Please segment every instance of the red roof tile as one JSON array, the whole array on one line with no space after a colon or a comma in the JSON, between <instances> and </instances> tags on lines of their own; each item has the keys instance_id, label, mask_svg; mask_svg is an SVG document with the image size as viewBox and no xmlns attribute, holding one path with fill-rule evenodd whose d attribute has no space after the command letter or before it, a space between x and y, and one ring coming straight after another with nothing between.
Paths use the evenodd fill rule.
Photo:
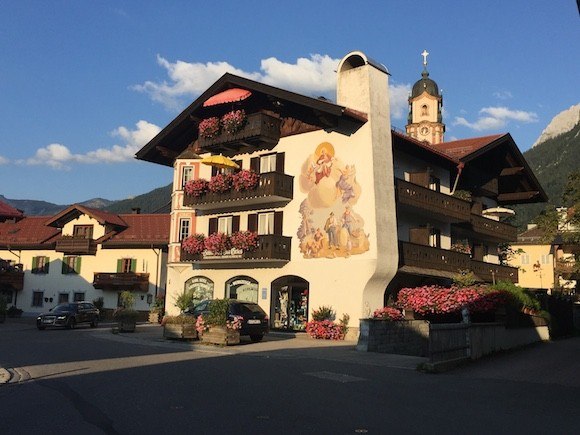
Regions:
<instances>
[{"instance_id":1,"label":"red roof tile","mask_svg":"<svg viewBox=\"0 0 580 435\"><path fill-rule=\"evenodd\" d=\"M126 227L127 225L119 215L101 210L84 206L78 204L74 204L49 219L46 223L46 225L56 226L60 226L82 214L85 214L95 219L102 224L110 224L122 227Z\"/></svg>"},{"instance_id":2,"label":"red roof tile","mask_svg":"<svg viewBox=\"0 0 580 435\"><path fill-rule=\"evenodd\" d=\"M105 244L126 243L137 243L141 244L154 243L169 243L170 225L170 214L127 214L119 216L127 223L128 227L115 234L106 241Z\"/></svg>"},{"instance_id":3,"label":"red roof tile","mask_svg":"<svg viewBox=\"0 0 580 435\"><path fill-rule=\"evenodd\" d=\"M19 210L1 201L0 202L0 217L7 218L16 218L23 217L23 213Z\"/></svg>"},{"instance_id":4,"label":"red roof tile","mask_svg":"<svg viewBox=\"0 0 580 435\"><path fill-rule=\"evenodd\" d=\"M26 217L14 223L8 222L0 223L0 245L36 245L49 242L61 232L56 228L50 227L45 225L48 216L35 216L33 217Z\"/></svg>"},{"instance_id":5,"label":"red roof tile","mask_svg":"<svg viewBox=\"0 0 580 435\"><path fill-rule=\"evenodd\" d=\"M490 144L499 138L506 135L504 134L500 134L496 135L492 135L483 137L464 139L441 143L433 146L452 157L460 159Z\"/></svg>"}]
</instances>

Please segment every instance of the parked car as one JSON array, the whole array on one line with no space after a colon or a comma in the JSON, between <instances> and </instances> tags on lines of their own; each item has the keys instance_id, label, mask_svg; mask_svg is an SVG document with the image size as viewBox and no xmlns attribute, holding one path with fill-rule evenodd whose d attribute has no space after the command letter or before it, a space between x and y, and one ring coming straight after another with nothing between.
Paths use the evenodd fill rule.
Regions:
<instances>
[{"instance_id":1,"label":"parked car","mask_svg":"<svg viewBox=\"0 0 580 435\"><path fill-rule=\"evenodd\" d=\"M232 319L235 316L241 316L243 319L240 331L240 336L249 336L252 342L258 342L262 340L265 334L269 332L269 318L265 311L256 303L241 300L229 299L229 315ZM192 315L197 318L200 315L209 314L212 300L205 300L192 307L189 308L184 311L184 315Z\"/></svg>"},{"instance_id":2,"label":"parked car","mask_svg":"<svg viewBox=\"0 0 580 435\"><path fill-rule=\"evenodd\" d=\"M37 318L37 328L42 331L47 327L59 326L69 329L74 328L77 324L88 323L93 328L98 325L99 317L100 313L93 303L81 301L83 302L76 302L60 304L53 308L47 313L40 314Z\"/></svg>"}]
</instances>

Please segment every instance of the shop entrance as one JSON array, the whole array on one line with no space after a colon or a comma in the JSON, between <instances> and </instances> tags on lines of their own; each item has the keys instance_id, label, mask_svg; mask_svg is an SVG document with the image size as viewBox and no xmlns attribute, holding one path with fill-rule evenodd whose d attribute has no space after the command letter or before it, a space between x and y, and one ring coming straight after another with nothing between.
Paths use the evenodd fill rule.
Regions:
<instances>
[{"instance_id":1,"label":"shop entrance","mask_svg":"<svg viewBox=\"0 0 580 435\"><path fill-rule=\"evenodd\" d=\"M309 282L297 276L285 276L279 278L272 282L271 295L271 311L270 315L271 321L271 327L275 329L285 330L304 331L308 320Z\"/></svg>"}]
</instances>

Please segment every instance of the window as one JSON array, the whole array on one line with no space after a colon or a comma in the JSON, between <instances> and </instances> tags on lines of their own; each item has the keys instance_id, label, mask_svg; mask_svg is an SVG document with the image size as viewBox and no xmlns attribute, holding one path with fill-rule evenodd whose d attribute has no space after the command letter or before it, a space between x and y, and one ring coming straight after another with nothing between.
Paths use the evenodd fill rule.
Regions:
<instances>
[{"instance_id":1,"label":"window","mask_svg":"<svg viewBox=\"0 0 580 435\"><path fill-rule=\"evenodd\" d=\"M124 259L119 259L117 262L117 273L126 273L135 272L136 270L136 259L130 258L122 258Z\"/></svg>"},{"instance_id":2,"label":"window","mask_svg":"<svg viewBox=\"0 0 580 435\"><path fill-rule=\"evenodd\" d=\"M63 258L62 270L62 274L79 274L80 272L81 261L81 257L77 256L67 256Z\"/></svg>"},{"instance_id":3,"label":"window","mask_svg":"<svg viewBox=\"0 0 580 435\"><path fill-rule=\"evenodd\" d=\"M43 292L41 291L34 291L32 297L32 306L35 307L42 307L43 305Z\"/></svg>"},{"instance_id":4,"label":"window","mask_svg":"<svg viewBox=\"0 0 580 435\"><path fill-rule=\"evenodd\" d=\"M428 116L429 112L428 110L428 106L426 105L422 105L421 110L421 115L424 116Z\"/></svg>"},{"instance_id":5,"label":"window","mask_svg":"<svg viewBox=\"0 0 580 435\"><path fill-rule=\"evenodd\" d=\"M274 212L270 212L266 213L258 213L258 235L274 234Z\"/></svg>"},{"instance_id":6,"label":"window","mask_svg":"<svg viewBox=\"0 0 580 435\"><path fill-rule=\"evenodd\" d=\"M68 303L69 301L69 294L67 293L59 293L58 298L58 302L59 304L64 303Z\"/></svg>"},{"instance_id":7,"label":"window","mask_svg":"<svg viewBox=\"0 0 580 435\"><path fill-rule=\"evenodd\" d=\"M261 156L260 159L260 173L272 172L276 171L276 154L268 154L270 155Z\"/></svg>"},{"instance_id":8,"label":"window","mask_svg":"<svg viewBox=\"0 0 580 435\"><path fill-rule=\"evenodd\" d=\"M34 274L47 274L49 271L49 257L43 256L36 256L38 257L33 257L32 262L32 267L31 272Z\"/></svg>"},{"instance_id":9,"label":"window","mask_svg":"<svg viewBox=\"0 0 580 435\"><path fill-rule=\"evenodd\" d=\"M73 295L73 301L76 302L83 301L85 298L85 293L83 292L75 292Z\"/></svg>"},{"instance_id":10,"label":"window","mask_svg":"<svg viewBox=\"0 0 580 435\"><path fill-rule=\"evenodd\" d=\"M541 263L544 264L549 264L549 254L545 254L541 255Z\"/></svg>"},{"instance_id":11,"label":"window","mask_svg":"<svg viewBox=\"0 0 580 435\"><path fill-rule=\"evenodd\" d=\"M439 248L441 247L441 234L440 230L433 228L430 230L429 239L429 246Z\"/></svg>"},{"instance_id":12,"label":"window","mask_svg":"<svg viewBox=\"0 0 580 435\"><path fill-rule=\"evenodd\" d=\"M73 235L75 238L79 238L92 239L93 230L93 226L91 225L75 225L73 229Z\"/></svg>"},{"instance_id":13,"label":"window","mask_svg":"<svg viewBox=\"0 0 580 435\"><path fill-rule=\"evenodd\" d=\"M182 186L183 186L189 181L193 179L193 167L189 166L187 166L183 168L182 177Z\"/></svg>"},{"instance_id":14,"label":"window","mask_svg":"<svg viewBox=\"0 0 580 435\"><path fill-rule=\"evenodd\" d=\"M530 261L529 254L524 254L526 253L522 254L521 253L520 259L521 257L521 263L522 265L526 265L530 264Z\"/></svg>"},{"instance_id":15,"label":"window","mask_svg":"<svg viewBox=\"0 0 580 435\"><path fill-rule=\"evenodd\" d=\"M432 176L430 176L429 181L429 189L439 192L440 190L440 179L436 177Z\"/></svg>"},{"instance_id":16,"label":"window","mask_svg":"<svg viewBox=\"0 0 580 435\"><path fill-rule=\"evenodd\" d=\"M218 232L223 233L227 235L231 235L232 234L233 222L233 217L231 216L227 216L225 217L219 217L218 220L218 226L217 230Z\"/></svg>"},{"instance_id":17,"label":"window","mask_svg":"<svg viewBox=\"0 0 580 435\"><path fill-rule=\"evenodd\" d=\"M186 238L190 235L190 219L180 219L179 230L179 241L181 241Z\"/></svg>"}]
</instances>

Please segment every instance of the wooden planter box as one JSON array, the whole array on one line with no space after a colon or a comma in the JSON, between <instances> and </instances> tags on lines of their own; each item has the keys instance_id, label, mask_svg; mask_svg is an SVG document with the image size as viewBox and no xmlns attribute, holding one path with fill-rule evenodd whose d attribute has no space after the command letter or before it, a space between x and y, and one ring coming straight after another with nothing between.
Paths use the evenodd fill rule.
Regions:
<instances>
[{"instance_id":1,"label":"wooden planter box","mask_svg":"<svg viewBox=\"0 0 580 435\"><path fill-rule=\"evenodd\" d=\"M149 323L159 323L160 321L160 317L161 317L159 312L150 312L148 315L148 319Z\"/></svg>"},{"instance_id":2,"label":"wooden planter box","mask_svg":"<svg viewBox=\"0 0 580 435\"><path fill-rule=\"evenodd\" d=\"M212 326L199 337L203 343L225 346L239 344L240 340L240 335L239 331L226 328L225 326Z\"/></svg>"},{"instance_id":3,"label":"wooden planter box","mask_svg":"<svg viewBox=\"0 0 580 435\"><path fill-rule=\"evenodd\" d=\"M120 321L117 323L118 327L118 331L121 332L135 332L136 326L136 322L134 321Z\"/></svg>"},{"instance_id":4,"label":"wooden planter box","mask_svg":"<svg viewBox=\"0 0 580 435\"><path fill-rule=\"evenodd\" d=\"M169 339L181 339L185 340L192 339L196 339L198 336L197 332L195 328L195 324L165 324L164 327L163 334L164 338Z\"/></svg>"}]
</instances>

